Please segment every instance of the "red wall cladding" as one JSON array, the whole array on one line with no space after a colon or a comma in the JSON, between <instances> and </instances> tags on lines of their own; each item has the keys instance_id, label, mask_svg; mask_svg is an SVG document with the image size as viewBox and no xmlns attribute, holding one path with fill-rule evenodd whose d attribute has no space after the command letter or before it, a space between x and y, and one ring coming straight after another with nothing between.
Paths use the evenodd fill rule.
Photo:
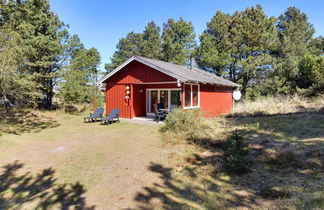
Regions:
<instances>
[{"instance_id":1,"label":"red wall cladding","mask_svg":"<svg viewBox=\"0 0 324 210\"><path fill-rule=\"evenodd\" d=\"M140 83L147 82L176 82L176 79L173 78L150 67L147 66L136 61L133 61L107 80L106 95L106 111L109 115L111 109L117 108L121 109L120 117L125 118L131 118L137 116L142 116L146 115L146 88L159 88L176 87L176 84L163 84L155 85L157 84L145 85L139 85ZM126 84L131 85L131 97L129 100L125 99L125 90ZM137 85L132 85L135 83Z\"/></svg>"},{"instance_id":2,"label":"red wall cladding","mask_svg":"<svg viewBox=\"0 0 324 210\"><path fill-rule=\"evenodd\" d=\"M207 117L210 117L217 116L224 113L229 112L230 112L233 106L233 100L232 95L233 89L231 88L226 88L213 85L205 85L201 84L200 87L200 105L201 109L205 112Z\"/></svg>"},{"instance_id":3,"label":"red wall cladding","mask_svg":"<svg viewBox=\"0 0 324 210\"><path fill-rule=\"evenodd\" d=\"M120 117L125 118L131 118L131 103L130 99L128 102L124 97L125 97L125 89L126 85L115 85L113 86L107 86L106 95L106 113L109 114L112 109L120 109Z\"/></svg>"},{"instance_id":4,"label":"red wall cladding","mask_svg":"<svg viewBox=\"0 0 324 210\"><path fill-rule=\"evenodd\" d=\"M129 100L125 99L126 84L119 84L115 85L108 85L106 91L106 112L108 115L110 111L117 108L121 110L120 115L121 118L132 118L138 116L146 116L146 89L152 89L159 88L157 89L170 88L178 88L176 84L149 84L145 85L137 84L130 84L131 92Z\"/></svg>"},{"instance_id":5,"label":"red wall cladding","mask_svg":"<svg viewBox=\"0 0 324 210\"><path fill-rule=\"evenodd\" d=\"M136 61L133 61L117 73L107 80L106 93L106 112L108 115L110 111L117 108L121 110L120 115L121 118L132 118L136 116L146 116L146 90L149 89L178 88L176 82L177 80L169 76ZM231 111L233 104L232 94L233 88L228 88L216 86L214 85L200 84L200 107L206 114L209 117L216 116ZM129 100L125 99L126 85L130 85L131 91L130 98ZM140 84L145 82L149 83L160 82L172 82L168 84ZM183 105L183 98L182 99L182 107ZM183 90L183 84L181 89ZM181 96L183 97L183 91Z\"/></svg>"},{"instance_id":6,"label":"red wall cladding","mask_svg":"<svg viewBox=\"0 0 324 210\"><path fill-rule=\"evenodd\" d=\"M133 114L131 114L135 117L136 116L145 116L146 114L146 92L145 85L133 85L132 91L133 95L132 93L133 110Z\"/></svg>"},{"instance_id":7,"label":"red wall cladding","mask_svg":"<svg viewBox=\"0 0 324 210\"><path fill-rule=\"evenodd\" d=\"M137 83L150 82L164 82L175 81L177 80L169 76L150 67L136 61L133 61L117 73L108 79L108 83L113 84Z\"/></svg>"}]
</instances>

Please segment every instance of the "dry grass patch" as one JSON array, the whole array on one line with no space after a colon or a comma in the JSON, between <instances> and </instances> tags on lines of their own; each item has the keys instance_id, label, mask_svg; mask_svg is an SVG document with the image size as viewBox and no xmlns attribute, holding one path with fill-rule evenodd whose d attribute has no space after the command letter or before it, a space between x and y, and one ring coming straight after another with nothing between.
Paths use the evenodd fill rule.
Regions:
<instances>
[{"instance_id":1,"label":"dry grass patch","mask_svg":"<svg viewBox=\"0 0 324 210\"><path fill-rule=\"evenodd\" d=\"M25 133L35 132L39 132L44 129L57 127L59 124L57 120L51 116L48 116L47 112L38 111L27 109L23 109L15 108L8 111L9 112L0 111L0 135L5 134L12 134L19 135Z\"/></svg>"},{"instance_id":2,"label":"dry grass patch","mask_svg":"<svg viewBox=\"0 0 324 210\"><path fill-rule=\"evenodd\" d=\"M296 95L290 96L282 96L262 98L255 101L245 101L235 104L234 110L232 116L260 116L264 115L285 114L302 112L315 111L321 111L324 105L324 94L314 98L304 98L300 96Z\"/></svg>"},{"instance_id":3,"label":"dry grass patch","mask_svg":"<svg viewBox=\"0 0 324 210\"><path fill-rule=\"evenodd\" d=\"M208 127L208 132L200 132L195 138L191 138L174 145L175 149L182 148L171 158L168 182L158 188L154 188L156 194L164 200L162 207L180 206L184 208L203 209L243 208L300 209L320 209L324 208L324 199L323 195L324 183L324 100L323 95L317 98L307 99L296 96L289 97L269 98L254 102L247 102L236 105L234 114L205 120L201 123ZM226 170L226 159L224 151L224 143L228 136L236 132L240 133L246 141L249 150L246 155L249 169L248 173L240 175L228 174ZM182 191L187 193L185 195L181 194ZM196 186L191 188L187 186Z\"/></svg>"},{"instance_id":4,"label":"dry grass patch","mask_svg":"<svg viewBox=\"0 0 324 210\"><path fill-rule=\"evenodd\" d=\"M147 185L160 182L158 175L149 170L150 162L156 162L163 165L170 154L167 146L161 141L158 131L158 126L151 126L135 124L130 124L122 122L108 125L99 125L99 122L93 123L83 123L83 118L86 114L76 114L72 115L59 111L37 111L38 116L42 115L58 122L59 126L51 128L44 128L37 132L23 132L18 135L10 133L4 133L0 138L0 209L33 209L37 207L47 209L85 209L94 205L99 209L104 209L108 206L112 209L122 209L136 207L138 202L134 200L137 192ZM13 124L19 128L19 124ZM20 161L16 164L15 160ZM26 111L27 116L30 116Z\"/></svg>"}]
</instances>

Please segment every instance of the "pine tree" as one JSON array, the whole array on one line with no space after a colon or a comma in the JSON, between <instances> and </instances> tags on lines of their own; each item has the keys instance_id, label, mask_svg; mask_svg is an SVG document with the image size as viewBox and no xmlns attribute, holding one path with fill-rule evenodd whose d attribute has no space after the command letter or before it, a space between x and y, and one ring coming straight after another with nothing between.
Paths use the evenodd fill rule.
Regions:
<instances>
[{"instance_id":1,"label":"pine tree","mask_svg":"<svg viewBox=\"0 0 324 210\"><path fill-rule=\"evenodd\" d=\"M281 92L295 92L297 88L297 84L299 72L299 65L305 54L309 53L309 47L312 40L313 35L315 31L312 25L308 22L308 18L306 14L301 12L298 8L294 7L289 7L283 14L279 16L277 27L278 29L278 35L280 42L280 46L278 52L278 61L276 67L276 75L281 78L281 84L279 84L278 91Z\"/></svg>"},{"instance_id":2,"label":"pine tree","mask_svg":"<svg viewBox=\"0 0 324 210\"><path fill-rule=\"evenodd\" d=\"M305 54L303 58L299 64L299 73L297 82L298 88L305 89L310 89L310 94L312 94L317 91L324 91L324 57L322 56L318 56L311 54Z\"/></svg>"},{"instance_id":3,"label":"pine tree","mask_svg":"<svg viewBox=\"0 0 324 210\"><path fill-rule=\"evenodd\" d=\"M41 96L37 90L37 82L33 81L29 74L24 74L19 72L19 68L20 68L24 59L23 54L18 46L20 45L21 41L19 34L2 24L0 31L0 93L0 97L8 99L13 103L20 102L26 102L29 98L31 103L26 103L34 106L37 105L32 103L36 101L35 99Z\"/></svg>"},{"instance_id":4,"label":"pine tree","mask_svg":"<svg viewBox=\"0 0 324 210\"><path fill-rule=\"evenodd\" d=\"M85 49L78 36L74 34L69 40L68 54L70 59L69 63L66 67L62 73L63 80L60 84L60 88L59 97L63 100L64 104L83 103L91 103L92 99L96 86L98 70L100 62L100 55L96 48Z\"/></svg>"},{"instance_id":5,"label":"pine tree","mask_svg":"<svg viewBox=\"0 0 324 210\"><path fill-rule=\"evenodd\" d=\"M62 42L66 34L65 24L59 20L58 16L51 11L48 0L37 0L17 1L7 1L1 3L2 9L2 20L0 24L2 25L6 24L21 37L21 41L18 47L19 47L25 59L23 64L19 68L19 74L24 76L37 84L35 84L37 94L34 94L39 96L25 101L30 101L34 106L42 100L43 100L49 109L52 103L53 91L53 87L55 83L57 72L61 67L61 58L63 51Z\"/></svg>"},{"instance_id":6,"label":"pine tree","mask_svg":"<svg viewBox=\"0 0 324 210\"><path fill-rule=\"evenodd\" d=\"M275 18L268 18L259 4L256 7L246 8L239 16L238 22L234 28L234 35L231 43L235 43L234 54L235 58L240 57L237 61L237 68L238 80L242 85L242 95L246 93L248 87L252 88L260 84L264 80L268 73L272 68L273 60L271 54L273 51L277 49L277 40L275 24Z\"/></svg>"},{"instance_id":7,"label":"pine tree","mask_svg":"<svg viewBox=\"0 0 324 210\"><path fill-rule=\"evenodd\" d=\"M204 68L204 69L215 73L219 76L227 76L227 69L232 61L230 56L231 52L229 38L228 40L228 35L230 32L230 25L231 17L229 14L225 14L220 11L217 11L215 16L207 24L207 28L200 37L200 44L197 48L195 58L200 67ZM231 74L229 76L232 81L235 81L235 75Z\"/></svg>"},{"instance_id":8,"label":"pine tree","mask_svg":"<svg viewBox=\"0 0 324 210\"><path fill-rule=\"evenodd\" d=\"M142 41L140 42L140 46L139 55L146 57L155 59L159 59L161 56L161 44L160 27L156 25L152 20L151 22L149 22L145 28L145 29L142 34Z\"/></svg>"},{"instance_id":9,"label":"pine tree","mask_svg":"<svg viewBox=\"0 0 324 210\"><path fill-rule=\"evenodd\" d=\"M233 15L223 14L219 10L207 25L207 28L200 38L202 44L198 47L196 55L198 63L201 67L214 72L242 85L242 93L245 94L248 87L254 86L266 75L267 71L271 71L271 65L273 62L271 54L277 47L277 41L275 23L275 19L266 16L261 6L257 5L256 7L247 8L241 12L236 11Z\"/></svg>"},{"instance_id":10,"label":"pine tree","mask_svg":"<svg viewBox=\"0 0 324 210\"><path fill-rule=\"evenodd\" d=\"M193 27L192 22L187 22L181 18L177 21L170 19L165 23L163 24L162 43L162 60L173 63L178 64L185 64L193 54L193 50L195 46L195 36Z\"/></svg>"},{"instance_id":11,"label":"pine tree","mask_svg":"<svg viewBox=\"0 0 324 210\"><path fill-rule=\"evenodd\" d=\"M124 38L120 39L116 47L117 48L111 59L111 63L105 64L105 69L109 72L116 68L132 56L137 55L155 59L159 59L178 64L185 64L192 55L195 44L195 35L193 31L193 27L191 22L186 22L182 18L178 21L174 21L173 19L169 19L167 23L164 24L162 38L160 34L160 27L156 25L153 21L149 22L142 33L137 33L131 32Z\"/></svg>"},{"instance_id":12,"label":"pine tree","mask_svg":"<svg viewBox=\"0 0 324 210\"><path fill-rule=\"evenodd\" d=\"M135 55L139 55L140 53L140 48L142 40L142 34L131 32L125 37L127 38L121 38L118 43L116 47L117 48L114 54L111 59L111 63L107 64L105 64L105 68L108 72L113 70L124 62L132 56Z\"/></svg>"},{"instance_id":13,"label":"pine tree","mask_svg":"<svg viewBox=\"0 0 324 210\"><path fill-rule=\"evenodd\" d=\"M116 68L132 56L134 55L138 55L150 58L159 59L161 58L161 44L160 27L156 25L153 21L152 21L147 24L143 33L138 33L130 32L125 38L121 38L118 43L116 47L117 48L114 54L111 59L111 63L105 65L105 69L109 72Z\"/></svg>"}]
</instances>

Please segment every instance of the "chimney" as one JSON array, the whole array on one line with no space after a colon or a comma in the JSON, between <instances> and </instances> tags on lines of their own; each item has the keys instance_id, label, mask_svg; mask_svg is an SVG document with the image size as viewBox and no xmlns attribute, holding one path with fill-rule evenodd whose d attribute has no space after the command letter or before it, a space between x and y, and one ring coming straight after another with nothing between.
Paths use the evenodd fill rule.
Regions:
<instances>
[{"instance_id":1,"label":"chimney","mask_svg":"<svg viewBox=\"0 0 324 210\"><path fill-rule=\"evenodd\" d=\"M194 57L191 57L190 60L190 69L193 70L194 69L195 61Z\"/></svg>"}]
</instances>

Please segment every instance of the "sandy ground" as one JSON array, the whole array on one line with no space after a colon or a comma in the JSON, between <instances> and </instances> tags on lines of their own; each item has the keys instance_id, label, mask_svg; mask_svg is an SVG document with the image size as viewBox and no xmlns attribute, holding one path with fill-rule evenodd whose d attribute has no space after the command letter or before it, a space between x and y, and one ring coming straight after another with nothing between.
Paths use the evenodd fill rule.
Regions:
<instances>
[{"instance_id":1,"label":"sandy ground","mask_svg":"<svg viewBox=\"0 0 324 210\"><path fill-rule=\"evenodd\" d=\"M135 200L136 194L146 186L161 182L157 174L150 171L148 167L152 163L162 164L166 163L168 154L166 147L161 140L158 131L158 126L150 125L130 124L125 122L117 123L112 125L104 126L94 123L85 124L80 117L58 120L60 125L54 128L46 129L36 133L23 133L19 135L5 134L0 137L0 166L13 162L17 160L25 165L20 171L20 173L31 172L33 175L43 170L50 167L55 170L55 176L58 183L72 183L79 182L85 187L86 191L84 195L88 206L95 205L96 209L112 209L135 208L139 205Z\"/></svg>"}]
</instances>

